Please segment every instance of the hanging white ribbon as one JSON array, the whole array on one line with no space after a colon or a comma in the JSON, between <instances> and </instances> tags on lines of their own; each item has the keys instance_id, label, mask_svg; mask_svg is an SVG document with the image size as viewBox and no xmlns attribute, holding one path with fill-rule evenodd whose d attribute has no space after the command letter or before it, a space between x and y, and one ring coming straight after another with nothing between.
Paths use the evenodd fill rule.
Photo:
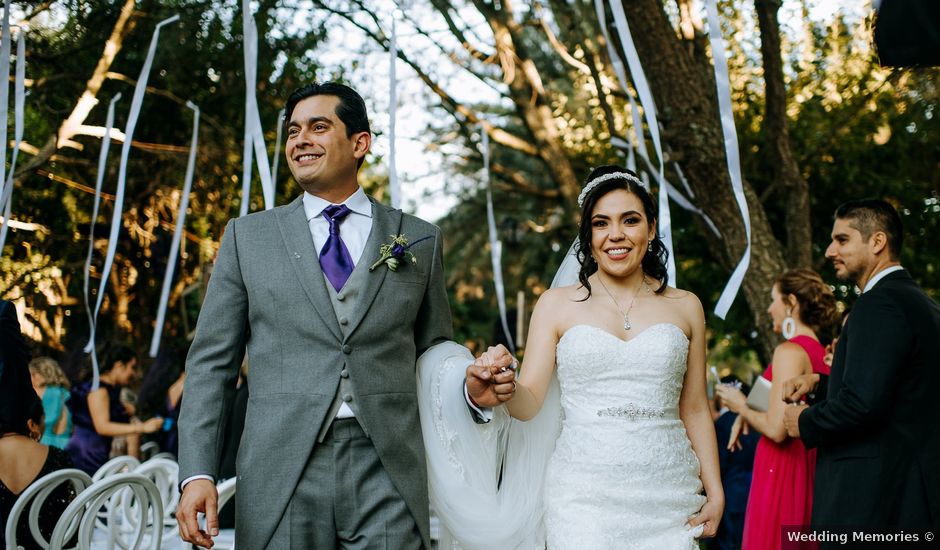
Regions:
<instances>
[{"instance_id":1,"label":"hanging white ribbon","mask_svg":"<svg viewBox=\"0 0 940 550\"><path fill-rule=\"evenodd\" d=\"M6 176L0 197L0 205L3 205L3 219L0 223L0 255L2 253L10 223L11 208L15 169L23 135L25 102L25 30L19 29L17 44L17 57L14 90L14 143L9 171ZM2 88L7 88L9 84L5 82ZM2 102L5 111L7 102Z\"/></svg>"},{"instance_id":2,"label":"hanging white ribbon","mask_svg":"<svg viewBox=\"0 0 940 550\"><path fill-rule=\"evenodd\" d=\"M163 329L168 301L174 275L188 207L194 172L198 142L198 138L200 111L198 106L187 100L186 106L194 111L193 130L191 144L182 192L179 205L175 229L164 277L158 309L155 327L149 352L150 358L156 358L158 351Z\"/></svg>"},{"instance_id":3,"label":"hanging white ribbon","mask_svg":"<svg viewBox=\"0 0 940 550\"><path fill-rule=\"evenodd\" d=\"M392 12L389 67L389 183L391 204L392 208L400 208L401 200L401 190L397 172L396 151L396 124L397 102L397 85L396 62L398 52L396 22L398 15L397 9Z\"/></svg>"},{"instance_id":4,"label":"hanging white ribbon","mask_svg":"<svg viewBox=\"0 0 940 550\"><path fill-rule=\"evenodd\" d=\"M0 86L0 211L4 204L2 198L6 193L6 165L7 133L9 88L11 41L9 20L10 2L5 2L4 6L0 40L0 76L3 80Z\"/></svg>"},{"instance_id":5,"label":"hanging white ribbon","mask_svg":"<svg viewBox=\"0 0 940 550\"><path fill-rule=\"evenodd\" d=\"M94 334L95 316L92 310L89 297L90 275L90 270L94 247L95 227L99 209L102 184L106 169L106 163L111 141L111 131L113 127L115 106L117 101L121 100L122 94L118 93L112 99L109 104L106 117L106 123L98 162L93 209L90 224L88 250L85 263L83 293L86 312L89 323L89 334ZM91 356L94 372L98 372L98 367L96 354L92 352Z\"/></svg>"},{"instance_id":6,"label":"hanging white ribbon","mask_svg":"<svg viewBox=\"0 0 940 550\"><path fill-rule=\"evenodd\" d=\"M501 324L511 353L515 355L516 351L514 341L508 325L504 283L503 282L501 264L502 244L498 237L492 197L490 163L490 148L489 137L484 128L482 134L482 140L484 167L484 172L487 188L487 219L493 276Z\"/></svg>"},{"instance_id":7,"label":"hanging white ribbon","mask_svg":"<svg viewBox=\"0 0 940 550\"><path fill-rule=\"evenodd\" d=\"M634 84L643 108L648 130L659 161L659 181L664 181L664 161L654 100L633 41L622 4L616 1L611 3L614 19ZM668 252L667 271L670 280L674 285L676 281L675 254L672 236L671 217L666 186L660 184L658 196L659 217L657 229ZM596 0L596 9L599 15L599 23L602 28L606 28L606 19L603 15L602 0ZM641 126L637 126L638 148L643 142ZM624 91L630 96L629 90L625 87ZM634 104L632 110L636 111Z\"/></svg>"},{"instance_id":8,"label":"hanging white ribbon","mask_svg":"<svg viewBox=\"0 0 940 550\"><path fill-rule=\"evenodd\" d=\"M127 165L136 126L145 94L150 71L156 51L161 28L178 20L180 15L174 15L157 24L153 34L145 61L135 87L127 122L121 153L117 186L114 202L114 211L112 217L107 251L98 292L96 305L93 313L92 328L89 341L85 348L85 353L92 353L93 367L93 389L98 389L99 375L95 353L96 320L103 300L107 283L113 263L119 234L122 223L122 217L126 180Z\"/></svg>"},{"instance_id":9,"label":"hanging white ribbon","mask_svg":"<svg viewBox=\"0 0 940 550\"><path fill-rule=\"evenodd\" d=\"M277 116L276 141L271 170L271 184L272 188L276 193L277 173L279 164L280 154L282 135L282 131L284 126L283 121L286 111L283 107L279 112Z\"/></svg>"},{"instance_id":10,"label":"hanging white ribbon","mask_svg":"<svg viewBox=\"0 0 940 550\"><path fill-rule=\"evenodd\" d=\"M706 5L711 48L713 57L720 117L729 172L736 201L743 219L746 235L746 245L743 255L715 306L715 314L721 318L725 318L739 290L750 262L751 246L751 226L749 216L749 211L744 192L740 163L739 150L731 100L729 75L724 41L721 32L716 0L707 0Z\"/></svg>"},{"instance_id":11,"label":"hanging white ribbon","mask_svg":"<svg viewBox=\"0 0 940 550\"><path fill-rule=\"evenodd\" d=\"M253 148L253 155L257 160L258 171L262 186L262 190L266 209L272 209L275 204L275 198L270 169L256 97L258 37L257 28L250 7L250 0L242 0L245 78L246 86L245 140L243 152L243 171L241 215L247 214L250 198L250 186L253 160L251 148Z\"/></svg>"}]
</instances>

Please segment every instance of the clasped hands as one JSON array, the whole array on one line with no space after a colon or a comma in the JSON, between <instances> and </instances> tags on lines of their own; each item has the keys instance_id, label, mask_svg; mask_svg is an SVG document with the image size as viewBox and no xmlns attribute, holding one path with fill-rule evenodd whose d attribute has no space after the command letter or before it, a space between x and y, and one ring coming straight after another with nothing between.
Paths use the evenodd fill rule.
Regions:
<instances>
[{"instance_id":1,"label":"clasped hands","mask_svg":"<svg viewBox=\"0 0 940 550\"><path fill-rule=\"evenodd\" d=\"M513 397L516 388L515 379L517 362L507 348L501 344L496 346L491 346L470 365L466 369L466 382L467 392L474 404L480 407L490 408L500 405Z\"/></svg>"}]
</instances>

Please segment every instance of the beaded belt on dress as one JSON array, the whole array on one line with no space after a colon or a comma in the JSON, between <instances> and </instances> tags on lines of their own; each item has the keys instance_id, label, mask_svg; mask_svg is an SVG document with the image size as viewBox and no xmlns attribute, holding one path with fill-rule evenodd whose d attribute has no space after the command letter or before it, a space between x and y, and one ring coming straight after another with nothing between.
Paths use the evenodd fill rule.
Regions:
<instances>
[{"instance_id":1,"label":"beaded belt on dress","mask_svg":"<svg viewBox=\"0 0 940 550\"><path fill-rule=\"evenodd\" d=\"M665 409L645 407L639 406L633 403L629 403L624 406L610 407L598 410L596 414L600 417L622 417L631 420L635 420L639 418L656 419L666 418L671 413L677 413L676 409Z\"/></svg>"}]
</instances>

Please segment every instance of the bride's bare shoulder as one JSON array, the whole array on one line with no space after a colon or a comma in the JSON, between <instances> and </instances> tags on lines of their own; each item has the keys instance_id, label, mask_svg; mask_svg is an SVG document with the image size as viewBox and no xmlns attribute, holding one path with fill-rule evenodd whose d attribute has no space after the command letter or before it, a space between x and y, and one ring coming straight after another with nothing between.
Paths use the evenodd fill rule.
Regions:
<instances>
[{"instance_id":1,"label":"bride's bare shoulder","mask_svg":"<svg viewBox=\"0 0 940 550\"><path fill-rule=\"evenodd\" d=\"M672 287L667 287L661 295L669 299L672 305L685 316L691 319L697 319L703 316L703 307L700 300L697 295L689 291Z\"/></svg>"}]
</instances>

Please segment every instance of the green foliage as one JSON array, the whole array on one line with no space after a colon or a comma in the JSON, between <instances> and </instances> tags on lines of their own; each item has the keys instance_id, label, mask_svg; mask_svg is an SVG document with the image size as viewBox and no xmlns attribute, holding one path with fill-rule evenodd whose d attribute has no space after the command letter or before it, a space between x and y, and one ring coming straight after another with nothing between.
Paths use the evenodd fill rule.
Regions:
<instances>
[{"instance_id":1,"label":"green foliage","mask_svg":"<svg viewBox=\"0 0 940 550\"><path fill-rule=\"evenodd\" d=\"M182 187L192 130L192 112L184 104L190 100L202 109L198 156L181 253L164 334L164 345L186 346L186 327L179 303L182 288L203 282L226 221L237 214L240 206L245 86L242 49L240 1L148 0L137 3L129 31L84 125L104 127L107 104L116 93L124 94L116 109L115 128L124 129L135 82L139 75L157 21L178 13L181 20L162 29L130 157L123 219L116 259L99 321L98 340L120 339L144 351L149 345ZM101 139L81 134L74 138L81 150L62 146L51 160L19 181L13 197L13 216L16 221L41 225L42 231L11 231L3 251L0 296L25 300L26 330L41 352L75 349L84 344L88 334L82 287L91 208ZM34 79L27 101L25 142L39 147L50 138L73 109L99 59L124 2L111 0L98 2L62 2L32 21L27 39L27 78ZM257 3L255 17L259 30L257 99L270 157L274 148L278 112L291 90L312 80L319 67L311 53L326 34L316 23L300 30L292 25L293 9L280 7L281 2L267 0ZM95 250L90 287L98 288L114 202L103 199L95 231ZM112 141L102 192L114 194L122 142ZM281 159L278 176L277 203L282 204L299 193ZM251 212L264 207L256 168L252 187ZM21 154L20 167L32 158ZM190 310L186 321L196 318Z\"/></svg>"}]
</instances>

